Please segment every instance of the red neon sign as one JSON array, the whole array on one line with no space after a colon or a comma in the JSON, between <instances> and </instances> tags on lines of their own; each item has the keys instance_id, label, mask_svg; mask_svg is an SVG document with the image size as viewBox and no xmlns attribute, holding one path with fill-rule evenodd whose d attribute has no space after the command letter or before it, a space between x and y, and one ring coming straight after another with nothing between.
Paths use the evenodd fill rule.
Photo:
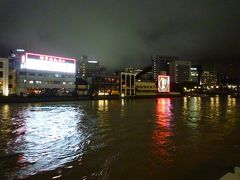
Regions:
<instances>
[{"instance_id":1,"label":"red neon sign","mask_svg":"<svg viewBox=\"0 0 240 180\"><path fill-rule=\"evenodd\" d=\"M44 60L52 62L56 62L65 63L65 62L67 63L71 63L75 64L75 61L77 60L70 58L61 57L55 56L51 56L42 54L30 53L26 53L26 59L28 58L35 59Z\"/></svg>"},{"instance_id":2,"label":"red neon sign","mask_svg":"<svg viewBox=\"0 0 240 180\"><path fill-rule=\"evenodd\" d=\"M165 75L159 75L158 78L158 92L170 92L170 77Z\"/></svg>"}]
</instances>

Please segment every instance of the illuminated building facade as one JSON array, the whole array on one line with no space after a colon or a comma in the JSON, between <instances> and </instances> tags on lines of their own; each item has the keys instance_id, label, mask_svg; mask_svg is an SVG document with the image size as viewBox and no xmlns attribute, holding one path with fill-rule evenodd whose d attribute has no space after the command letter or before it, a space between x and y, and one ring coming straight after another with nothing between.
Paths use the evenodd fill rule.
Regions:
<instances>
[{"instance_id":1,"label":"illuminated building facade","mask_svg":"<svg viewBox=\"0 0 240 180\"><path fill-rule=\"evenodd\" d=\"M105 95L119 95L119 88L120 77L116 75L105 75L107 74L103 75L95 76L93 79L93 85L92 83L93 93L91 94L100 96Z\"/></svg>"},{"instance_id":2,"label":"illuminated building facade","mask_svg":"<svg viewBox=\"0 0 240 180\"><path fill-rule=\"evenodd\" d=\"M142 82L136 81L136 96L145 96L152 95L156 95L157 90L156 85L154 82L148 82L140 81Z\"/></svg>"},{"instance_id":3,"label":"illuminated building facade","mask_svg":"<svg viewBox=\"0 0 240 180\"><path fill-rule=\"evenodd\" d=\"M120 77L120 92L121 96L135 96L135 88L136 76L135 78L136 74L135 73L131 73L121 72Z\"/></svg>"},{"instance_id":4,"label":"illuminated building facade","mask_svg":"<svg viewBox=\"0 0 240 180\"><path fill-rule=\"evenodd\" d=\"M76 60L74 59L62 57L52 56L32 53L28 53L22 52L24 53L18 53L11 58L11 74L13 77L15 86L16 86L15 90L15 94L20 95L45 95L60 96L71 95L75 90L75 82Z\"/></svg>"},{"instance_id":5,"label":"illuminated building facade","mask_svg":"<svg viewBox=\"0 0 240 180\"><path fill-rule=\"evenodd\" d=\"M0 96L8 96L9 94L9 62L7 58L0 58Z\"/></svg>"},{"instance_id":6,"label":"illuminated building facade","mask_svg":"<svg viewBox=\"0 0 240 180\"><path fill-rule=\"evenodd\" d=\"M202 67L199 65L195 65L190 68L191 72L190 71L191 75L191 82L195 82L199 85L201 85L201 81L202 71Z\"/></svg>"},{"instance_id":7,"label":"illuminated building facade","mask_svg":"<svg viewBox=\"0 0 240 180\"><path fill-rule=\"evenodd\" d=\"M207 88L209 88L213 87L217 85L217 73L208 71L203 71L201 79L202 85Z\"/></svg>"}]
</instances>

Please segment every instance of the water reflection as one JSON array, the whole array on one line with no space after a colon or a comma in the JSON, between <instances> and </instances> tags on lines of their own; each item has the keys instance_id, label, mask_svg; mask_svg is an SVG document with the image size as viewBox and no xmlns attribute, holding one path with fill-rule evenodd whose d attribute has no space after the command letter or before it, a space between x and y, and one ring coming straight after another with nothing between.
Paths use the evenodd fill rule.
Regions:
<instances>
[{"instance_id":1,"label":"water reflection","mask_svg":"<svg viewBox=\"0 0 240 180\"><path fill-rule=\"evenodd\" d=\"M172 148L171 141L171 137L174 135L172 129L172 124L171 126L172 120L172 114L171 110L172 106L172 103L170 98L161 98L157 99L155 112L156 114L156 127L153 133L153 142L154 150L153 150L156 155L157 153L159 158L160 158L164 165L170 164L172 160L171 153Z\"/></svg>"},{"instance_id":2,"label":"water reflection","mask_svg":"<svg viewBox=\"0 0 240 180\"><path fill-rule=\"evenodd\" d=\"M232 108L236 106L236 98L232 98L231 96L228 96L227 100L228 108Z\"/></svg>"},{"instance_id":3,"label":"water reflection","mask_svg":"<svg viewBox=\"0 0 240 180\"><path fill-rule=\"evenodd\" d=\"M238 137L240 129L240 116L238 99L224 96L215 98L207 97L162 98L156 99L118 100L73 102L30 104L14 104L0 106L0 179L13 179L22 178L37 173L32 179L49 179L53 178L74 179L128 179L132 177L138 179L217 179L231 167L238 166L240 158L239 152L240 142ZM209 171L212 167L216 167L215 171ZM48 171L43 173L37 172Z\"/></svg>"},{"instance_id":4,"label":"water reflection","mask_svg":"<svg viewBox=\"0 0 240 180\"><path fill-rule=\"evenodd\" d=\"M13 140L8 149L13 153L18 155L17 166L19 168L17 176L21 178L38 173L38 172L52 170L76 159L79 157L82 151L84 143L84 136L81 128L78 128L78 124L81 120L83 113L77 106L61 106L57 107L51 106L44 106L34 104L36 106L29 106L28 108L20 110L18 114L11 119L15 122L16 129L12 132L17 137Z\"/></svg>"},{"instance_id":5,"label":"water reflection","mask_svg":"<svg viewBox=\"0 0 240 180\"><path fill-rule=\"evenodd\" d=\"M11 112L10 113L10 108L8 104L4 105L2 107L1 113L2 111L2 117L0 118L4 119L8 119Z\"/></svg>"},{"instance_id":6,"label":"water reflection","mask_svg":"<svg viewBox=\"0 0 240 180\"><path fill-rule=\"evenodd\" d=\"M189 111L188 116L185 117L188 118L188 125L192 128L197 128L199 124L198 122L201 118L201 98L199 97L191 97L189 100L188 113Z\"/></svg>"},{"instance_id":7,"label":"water reflection","mask_svg":"<svg viewBox=\"0 0 240 180\"><path fill-rule=\"evenodd\" d=\"M98 105L98 110L101 111L108 111L109 106L108 105L109 101L107 100L99 100L97 101Z\"/></svg>"}]
</instances>

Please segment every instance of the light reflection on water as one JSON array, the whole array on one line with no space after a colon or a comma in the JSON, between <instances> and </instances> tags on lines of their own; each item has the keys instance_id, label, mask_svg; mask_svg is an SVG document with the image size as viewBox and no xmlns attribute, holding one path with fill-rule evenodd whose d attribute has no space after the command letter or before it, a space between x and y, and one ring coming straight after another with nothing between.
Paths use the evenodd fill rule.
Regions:
<instances>
[{"instance_id":1,"label":"light reflection on water","mask_svg":"<svg viewBox=\"0 0 240 180\"><path fill-rule=\"evenodd\" d=\"M19 169L17 176L21 178L26 176L35 174L39 172L53 170L67 163L77 159L82 153L84 146L84 138L82 129L77 126L81 121L82 116L84 115L82 110L77 106L56 106L36 104L34 106L30 106L19 110L15 117L11 119L12 123L17 127L11 133L16 137L10 144L9 142L7 152L13 154L18 154L16 165ZM3 107L9 106L7 104Z\"/></svg>"},{"instance_id":2,"label":"light reflection on water","mask_svg":"<svg viewBox=\"0 0 240 180\"><path fill-rule=\"evenodd\" d=\"M174 135L172 131L172 114L171 110L172 106L172 103L170 98L158 98L156 104L156 127L153 133L153 140L154 144L153 144L155 151L158 155L156 156L161 158L161 162L166 165L170 164L172 160L171 151L172 148L170 142L170 138Z\"/></svg>"},{"instance_id":3,"label":"light reflection on water","mask_svg":"<svg viewBox=\"0 0 240 180\"><path fill-rule=\"evenodd\" d=\"M216 179L225 174L229 167L240 165L240 157L239 153L240 141L238 137L240 129L240 122L239 99L228 97L220 97L193 97L146 99L85 101L77 103L53 103L2 105L0 107L0 179L4 177L11 179L30 177L42 179L49 179L53 177L62 177L66 179L184 179ZM213 169L214 173L209 173L209 169Z\"/></svg>"}]
</instances>

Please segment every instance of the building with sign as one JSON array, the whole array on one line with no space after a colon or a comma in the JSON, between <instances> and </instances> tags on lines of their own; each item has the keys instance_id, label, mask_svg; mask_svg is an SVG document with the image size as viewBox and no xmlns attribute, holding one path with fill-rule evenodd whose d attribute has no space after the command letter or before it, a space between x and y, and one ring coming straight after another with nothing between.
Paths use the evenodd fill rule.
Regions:
<instances>
[{"instance_id":1,"label":"building with sign","mask_svg":"<svg viewBox=\"0 0 240 180\"><path fill-rule=\"evenodd\" d=\"M9 77L8 79L9 75L8 77L9 67L9 63L7 58L0 58L0 96L8 96L9 92L8 88L9 86Z\"/></svg>"},{"instance_id":2,"label":"building with sign","mask_svg":"<svg viewBox=\"0 0 240 180\"><path fill-rule=\"evenodd\" d=\"M163 93L170 92L170 77L168 76L163 75L159 75L158 78L158 91L159 93Z\"/></svg>"},{"instance_id":3,"label":"building with sign","mask_svg":"<svg viewBox=\"0 0 240 180\"><path fill-rule=\"evenodd\" d=\"M179 59L178 57L174 56L165 56L153 55L155 56L151 56L152 63L153 77L156 83L158 80L158 75L169 75L170 71L170 66L171 62L177 59Z\"/></svg>"},{"instance_id":4,"label":"building with sign","mask_svg":"<svg viewBox=\"0 0 240 180\"><path fill-rule=\"evenodd\" d=\"M10 75L13 76L14 81L13 83L15 87L13 92L18 95L49 95L60 96L71 95L75 90L75 81L76 61L75 59L55 56L46 55L33 53L28 53L23 52L15 54L11 59L10 71L11 71Z\"/></svg>"}]
</instances>

